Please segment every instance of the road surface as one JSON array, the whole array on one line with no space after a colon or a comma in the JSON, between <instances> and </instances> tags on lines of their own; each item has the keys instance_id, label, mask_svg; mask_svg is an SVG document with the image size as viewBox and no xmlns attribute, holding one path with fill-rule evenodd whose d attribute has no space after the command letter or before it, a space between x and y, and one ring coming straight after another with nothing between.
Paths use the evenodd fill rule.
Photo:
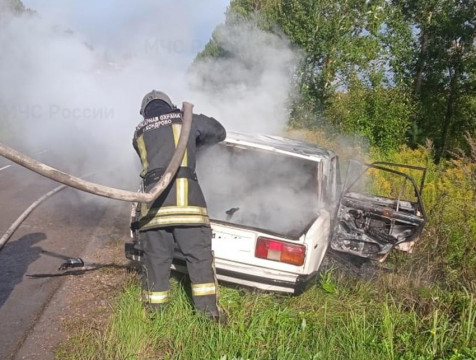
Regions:
<instances>
[{"instance_id":1,"label":"road surface","mask_svg":"<svg viewBox=\"0 0 476 360\"><path fill-rule=\"evenodd\" d=\"M97 236L97 227L107 228L117 226L113 218L104 216L113 209L122 220L123 225L128 223L127 213L130 206L126 203L100 198L68 188L57 194L39 206L13 235L11 239L0 252L0 359L30 358L20 356L22 349L47 306L65 279L57 269L67 258L80 257L93 238ZM0 156L0 234L2 235L24 210L41 196L60 185L8 161ZM47 159L49 154L45 151L38 151L34 156L41 161ZM68 169L49 159L48 163L68 172ZM29 347L36 346L30 342Z\"/></svg>"}]
</instances>

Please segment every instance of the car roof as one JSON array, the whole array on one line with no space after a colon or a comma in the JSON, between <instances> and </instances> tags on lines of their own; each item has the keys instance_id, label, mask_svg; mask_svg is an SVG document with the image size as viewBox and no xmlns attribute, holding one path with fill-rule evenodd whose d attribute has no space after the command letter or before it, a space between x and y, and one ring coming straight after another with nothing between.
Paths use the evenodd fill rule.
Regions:
<instances>
[{"instance_id":1,"label":"car roof","mask_svg":"<svg viewBox=\"0 0 476 360\"><path fill-rule=\"evenodd\" d=\"M315 160L328 159L335 157L335 153L331 150L321 147L317 145L299 140L272 135L236 132L227 132L227 136L224 142L232 144L248 146L270 151L274 151L284 153L293 156L312 158Z\"/></svg>"}]
</instances>

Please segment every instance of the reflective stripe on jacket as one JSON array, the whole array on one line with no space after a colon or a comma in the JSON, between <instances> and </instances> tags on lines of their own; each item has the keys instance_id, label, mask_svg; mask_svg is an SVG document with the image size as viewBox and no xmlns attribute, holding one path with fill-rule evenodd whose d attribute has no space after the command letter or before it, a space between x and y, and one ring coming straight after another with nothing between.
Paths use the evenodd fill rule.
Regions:
<instances>
[{"instance_id":1,"label":"reflective stripe on jacket","mask_svg":"<svg viewBox=\"0 0 476 360\"><path fill-rule=\"evenodd\" d=\"M216 120L206 116L193 114L191 131L185 154L179 171L169 186L149 209L144 203L141 207L141 217L139 223L140 230L179 225L186 226L208 225L209 221L206 203L195 173L196 158L195 154L197 146L212 145L225 139L226 132L222 125ZM144 119L137 127L133 139L133 144L141 160L142 166L141 175L144 179L145 191L149 191L161 176L153 176L158 170L166 168L176 148L182 127L182 113L175 109L168 109L168 112L158 113L152 117Z\"/></svg>"}]
</instances>

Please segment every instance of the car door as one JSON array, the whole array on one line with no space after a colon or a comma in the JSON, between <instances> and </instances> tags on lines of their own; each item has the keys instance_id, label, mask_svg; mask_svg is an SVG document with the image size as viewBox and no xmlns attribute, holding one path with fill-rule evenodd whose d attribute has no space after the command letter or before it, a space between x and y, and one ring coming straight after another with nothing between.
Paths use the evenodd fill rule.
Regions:
<instances>
[{"instance_id":1,"label":"car door","mask_svg":"<svg viewBox=\"0 0 476 360\"><path fill-rule=\"evenodd\" d=\"M351 176L346 176L353 180L344 185L336 212L335 221L330 243L332 250L374 260L384 261L390 251L395 248L406 251L411 251L413 244L419 237L426 222L426 216L421 196L426 172L426 168L383 162L377 162L370 164L360 164L360 169ZM418 176L420 181L419 186L414 178Z\"/></svg>"}]
</instances>

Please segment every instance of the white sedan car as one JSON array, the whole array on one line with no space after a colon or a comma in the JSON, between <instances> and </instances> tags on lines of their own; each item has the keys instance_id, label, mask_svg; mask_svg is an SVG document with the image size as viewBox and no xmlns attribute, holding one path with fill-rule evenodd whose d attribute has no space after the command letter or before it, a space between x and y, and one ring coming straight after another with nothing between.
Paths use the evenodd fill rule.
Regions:
<instances>
[{"instance_id":1,"label":"white sedan car","mask_svg":"<svg viewBox=\"0 0 476 360\"><path fill-rule=\"evenodd\" d=\"M352 181L343 186L340 180L339 159L332 151L305 142L274 136L237 133L230 133L224 142L200 152L197 159L197 175L206 198L213 232L212 247L215 257L215 265L218 280L266 290L300 294L318 273L324 257L329 249L363 258L382 261L393 248L408 250L420 234L426 220L421 197L425 168L385 163L363 165L360 171L350 177ZM402 186L396 199L361 191L365 186L366 172L370 169L381 171L401 179ZM131 259L140 260L137 232L133 230L133 242L126 245ZM172 267L177 271L186 272L185 259L177 249ZM402 167L423 173L419 187L411 176L397 170ZM133 210L133 224L136 215Z\"/></svg>"}]
</instances>

